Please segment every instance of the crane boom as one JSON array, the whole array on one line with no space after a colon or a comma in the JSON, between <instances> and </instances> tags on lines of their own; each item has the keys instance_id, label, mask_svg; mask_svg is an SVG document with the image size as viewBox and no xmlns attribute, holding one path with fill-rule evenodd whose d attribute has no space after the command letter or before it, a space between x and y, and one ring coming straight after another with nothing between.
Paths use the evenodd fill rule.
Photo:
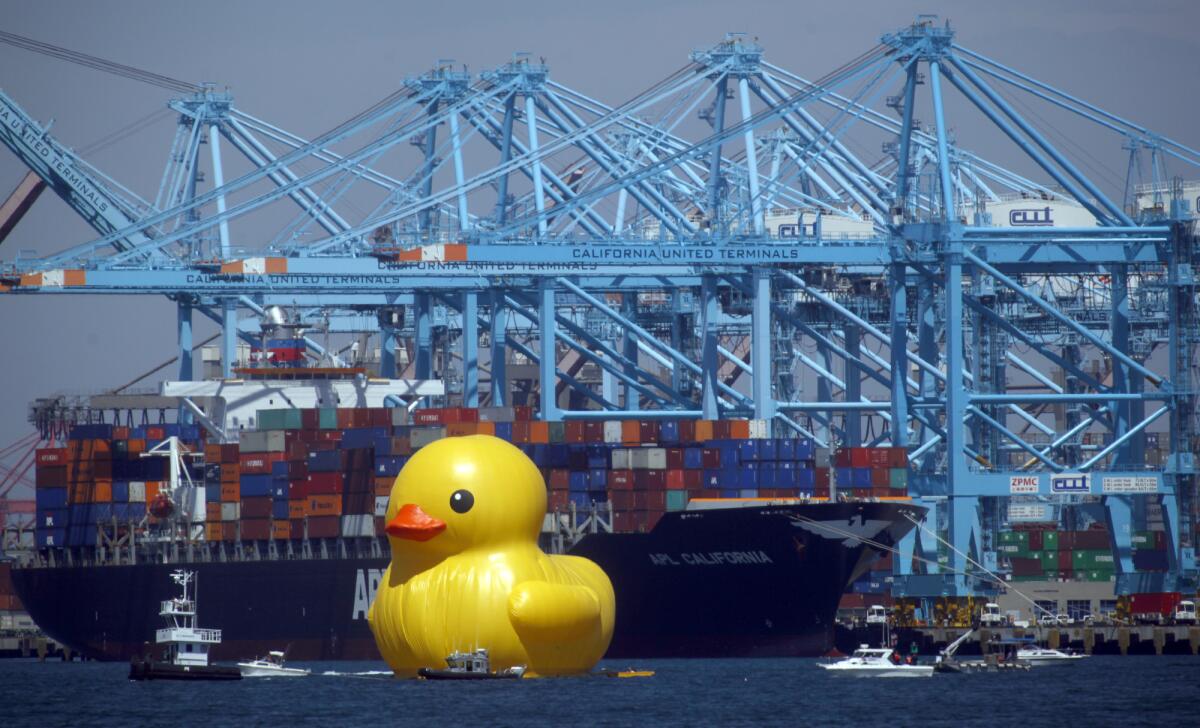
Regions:
<instances>
[{"instance_id":1,"label":"crane boom","mask_svg":"<svg viewBox=\"0 0 1200 728\"><path fill-rule=\"evenodd\" d=\"M133 226L137 221L126 212L130 206L91 173L76 155L48 134L45 128L34 120L8 95L0 90L0 140L102 236ZM149 241L151 236L136 230L113 243L120 250L132 248Z\"/></svg>"}]
</instances>

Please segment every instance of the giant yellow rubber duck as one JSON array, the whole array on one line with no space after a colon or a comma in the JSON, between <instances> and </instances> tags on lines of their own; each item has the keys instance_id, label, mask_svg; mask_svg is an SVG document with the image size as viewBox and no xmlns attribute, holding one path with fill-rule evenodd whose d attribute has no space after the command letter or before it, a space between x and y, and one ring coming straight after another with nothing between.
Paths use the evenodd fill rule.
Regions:
<instances>
[{"instance_id":1,"label":"giant yellow rubber duck","mask_svg":"<svg viewBox=\"0 0 1200 728\"><path fill-rule=\"evenodd\" d=\"M529 675L553 676L588 672L600 660L611 641L616 604L610 580L595 563L579 557L544 554L536 543L546 509L546 490L539 470L518 448L496 437L480 435L442 439L419 450L404 467L392 487L386 519L392 558L367 617L379 650L398 677L414 676L420 667L442 668L451 652L488 648L493 671L524 664Z\"/></svg>"}]
</instances>

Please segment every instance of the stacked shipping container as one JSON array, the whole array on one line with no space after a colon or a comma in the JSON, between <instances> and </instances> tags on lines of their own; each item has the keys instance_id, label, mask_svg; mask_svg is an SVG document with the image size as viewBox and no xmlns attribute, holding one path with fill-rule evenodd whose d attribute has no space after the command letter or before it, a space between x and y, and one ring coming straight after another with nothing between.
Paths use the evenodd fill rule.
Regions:
<instances>
[{"instance_id":1,"label":"stacked shipping container","mask_svg":"<svg viewBox=\"0 0 1200 728\"><path fill-rule=\"evenodd\" d=\"M39 449L36 453L35 496L37 508L35 538L38 548L92 546L97 543L99 524L138 522L147 515L147 504L152 503L170 470L165 457L142 457L146 451L155 447L168 437L177 436L188 446L198 451L202 446L201 432L197 427L171 424L130 428L103 424L75 425L64 447ZM199 483L202 475L198 466L191 475Z\"/></svg>"},{"instance_id":2,"label":"stacked shipping container","mask_svg":"<svg viewBox=\"0 0 1200 728\"><path fill-rule=\"evenodd\" d=\"M261 410L257 414L258 430L242 432L240 444L204 446L205 465L195 480L204 484L204 537L211 541L260 541L273 539L375 536L380 532L393 480L414 451L443 437L489 434L513 443L527 454L544 475L551 512L610 500L616 531L648 531L666 511L683 509L694 498L828 498L831 479L836 479L843 494L866 498L906 496L906 457L902 448L852 448L832 454L804 438L768 438L766 423L752 420L538 422L527 407L423 409L412 413L390 408ZM58 523L69 523L67 482L90 482L111 451L138 452L169 433L154 428L149 440L123 438L121 429L97 425L95 431L77 427L70 441L88 444L46 452L39 460L39 483L47 483L38 503L47 518L41 546L67 545L67 536L54 531ZM150 485L134 489L143 510L165 475L163 459L146 459L144 468L158 468ZM70 544L89 545L95 541L94 529ZM92 523L99 514L88 511L81 522ZM193 440L199 437L193 428L182 428ZM75 463L68 477L66 462Z\"/></svg>"}]
</instances>

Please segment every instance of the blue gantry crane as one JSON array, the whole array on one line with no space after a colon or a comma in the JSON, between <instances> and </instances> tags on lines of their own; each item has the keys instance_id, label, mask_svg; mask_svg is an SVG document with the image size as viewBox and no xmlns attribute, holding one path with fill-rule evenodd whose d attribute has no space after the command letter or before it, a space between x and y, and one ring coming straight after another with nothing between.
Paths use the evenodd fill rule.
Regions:
<instances>
[{"instance_id":1,"label":"blue gantry crane","mask_svg":"<svg viewBox=\"0 0 1200 728\"><path fill-rule=\"evenodd\" d=\"M998 567L993 528L1010 517L1004 503L1101 502L1113 535L1120 592L1161 591L1195 584L1198 311L1195 186L1165 176L1166 165L1193 175L1200 152L957 44L950 26L925 15L832 72L812 81L769 62L757 42L734 33L632 98L612 107L553 79L546 64L525 53L478 75L445 60L334 128L308 140L244 112L214 86L174 83L178 130L155 202L141 201L54 140L7 96L0 97L1 139L94 227L100 237L41 258L11 260L0 267L0 289L9 295L128 293L167 295L180 306L180 356L190 357L193 308L222 322L224 374L234 365L237 337L253 340L258 317L279 305L325 331L369 332L379 344L378 375L454 380L448 396L467 406L534 401L542 419L751 418L770 431L803 433L823 446L892 444L910 450L910 491L933 510L928 529L909 536L896 563L896 594L922 596L969 593L985 586L976 574ZM1126 189L1105 190L1024 109L1035 103L1110 135L1130 153ZM1147 502L1160 506L1171 543L1168 572L1141 572L1133 566L1131 534L1146 518ZM949 94L1012 153L1003 163L968 148L946 116ZM931 554L948 545L946 563L913 570L913 552ZM287 224L270 230L260 221L283 204L296 210ZM1162 437L1163 463L1149 463L1149 436ZM237 174L222 154L225 143L241 155ZM1146 152L1152 181L1138 184ZM309 336L313 357L332 355Z\"/></svg>"}]
</instances>

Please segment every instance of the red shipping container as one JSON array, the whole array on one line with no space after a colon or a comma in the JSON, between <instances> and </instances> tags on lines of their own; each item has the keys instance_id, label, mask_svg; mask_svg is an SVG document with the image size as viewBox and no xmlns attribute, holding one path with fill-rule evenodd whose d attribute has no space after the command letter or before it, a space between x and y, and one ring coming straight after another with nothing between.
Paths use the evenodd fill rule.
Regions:
<instances>
[{"instance_id":1,"label":"red shipping container","mask_svg":"<svg viewBox=\"0 0 1200 728\"><path fill-rule=\"evenodd\" d=\"M269 540L271 531L269 518L254 518L250 519L244 518L239 522L242 541Z\"/></svg>"},{"instance_id":2,"label":"red shipping container","mask_svg":"<svg viewBox=\"0 0 1200 728\"><path fill-rule=\"evenodd\" d=\"M702 471L698 470L690 469L683 471L684 480L684 484L687 489L698 489L702 487L703 475Z\"/></svg>"},{"instance_id":3,"label":"red shipping container","mask_svg":"<svg viewBox=\"0 0 1200 728\"><path fill-rule=\"evenodd\" d=\"M342 438L342 430L320 430L318 433L318 441L311 444L316 445L325 442L329 442L338 443ZM322 449L334 449L332 448L319 448Z\"/></svg>"},{"instance_id":4,"label":"red shipping container","mask_svg":"<svg viewBox=\"0 0 1200 728\"><path fill-rule=\"evenodd\" d=\"M389 408L369 408L369 427L392 427L392 414Z\"/></svg>"},{"instance_id":5,"label":"red shipping container","mask_svg":"<svg viewBox=\"0 0 1200 728\"><path fill-rule=\"evenodd\" d=\"M637 520L635 514L630 511L618 511L613 513L613 528L615 532L622 533L635 532L637 525Z\"/></svg>"},{"instance_id":6,"label":"red shipping container","mask_svg":"<svg viewBox=\"0 0 1200 728\"><path fill-rule=\"evenodd\" d=\"M422 426L437 425L443 424L443 414L441 409L433 408L419 409L412 413L412 421L414 425Z\"/></svg>"},{"instance_id":7,"label":"red shipping container","mask_svg":"<svg viewBox=\"0 0 1200 728\"><path fill-rule=\"evenodd\" d=\"M37 467L35 474L35 487L40 488L45 488L64 487L68 484L67 468L63 467Z\"/></svg>"},{"instance_id":8,"label":"red shipping container","mask_svg":"<svg viewBox=\"0 0 1200 728\"><path fill-rule=\"evenodd\" d=\"M1072 571L1072 552L1069 550L1059 550L1057 558L1058 569L1061 571Z\"/></svg>"},{"instance_id":9,"label":"red shipping container","mask_svg":"<svg viewBox=\"0 0 1200 728\"><path fill-rule=\"evenodd\" d=\"M580 421L566 421L564 428L565 442L572 444L581 444L585 442L584 429L584 423Z\"/></svg>"},{"instance_id":10,"label":"red shipping container","mask_svg":"<svg viewBox=\"0 0 1200 728\"><path fill-rule=\"evenodd\" d=\"M665 490L666 484L666 471L662 470L635 470L634 473L635 490L648 490L661 491Z\"/></svg>"},{"instance_id":11,"label":"red shipping container","mask_svg":"<svg viewBox=\"0 0 1200 728\"><path fill-rule=\"evenodd\" d=\"M548 511L553 511L557 510L562 511L567 510L570 499L569 491L558 490L548 492L547 505Z\"/></svg>"},{"instance_id":12,"label":"red shipping container","mask_svg":"<svg viewBox=\"0 0 1200 728\"><path fill-rule=\"evenodd\" d=\"M604 429L603 422L597 421L587 421L584 426L584 441L588 443L604 443Z\"/></svg>"},{"instance_id":13,"label":"red shipping container","mask_svg":"<svg viewBox=\"0 0 1200 728\"><path fill-rule=\"evenodd\" d=\"M889 467L894 468L905 468L908 464L908 456L907 449L903 447L892 447L888 448L889 456Z\"/></svg>"},{"instance_id":14,"label":"red shipping container","mask_svg":"<svg viewBox=\"0 0 1200 728\"><path fill-rule=\"evenodd\" d=\"M529 406L513 406L514 414L514 420L518 422L530 422L533 418L533 408Z\"/></svg>"},{"instance_id":15,"label":"red shipping container","mask_svg":"<svg viewBox=\"0 0 1200 728\"><path fill-rule=\"evenodd\" d=\"M680 469L684 468L683 448L666 448L666 465L667 469Z\"/></svg>"},{"instance_id":16,"label":"red shipping container","mask_svg":"<svg viewBox=\"0 0 1200 728\"><path fill-rule=\"evenodd\" d=\"M283 462L287 453L277 452L275 453L249 453L241 454L239 460L239 465L241 473L246 474L270 474L272 471L272 467L275 462Z\"/></svg>"},{"instance_id":17,"label":"red shipping container","mask_svg":"<svg viewBox=\"0 0 1200 728\"><path fill-rule=\"evenodd\" d=\"M551 490L562 490L564 491L569 489L569 483L570 471L562 469L551 469L548 480L549 486Z\"/></svg>"},{"instance_id":18,"label":"red shipping container","mask_svg":"<svg viewBox=\"0 0 1200 728\"><path fill-rule=\"evenodd\" d=\"M1172 614L1181 600L1182 596L1180 592L1166 592L1164 593L1137 593L1130 595L1130 611L1134 614L1153 614L1168 615Z\"/></svg>"},{"instance_id":19,"label":"red shipping container","mask_svg":"<svg viewBox=\"0 0 1200 728\"><path fill-rule=\"evenodd\" d=\"M310 493L307 480L289 480L288 496L289 500L306 500Z\"/></svg>"},{"instance_id":20,"label":"red shipping container","mask_svg":"<svg viewBox=\"0 0 1200 728\"><path fill-rule=\"evenodd\" d=\"M614 511L626 511L634 509L635 496L634 491L628 490L613 490L609 492L609 498L612 504Z\"/></svg>"},{"instance_id":21,"label":"red shipping container","mask_svg":"<svg viewBox=\"0 0 1200 728\"><path fill-rule=\"evenodd\" d=\"M517 421L512 423L512 442L515 444L528 444L530 441L530 430L529 423L524 421Z\"/></svg>"},{"instance_id":22,"label":"red shipping container","mask_svg":"<svg viewBox=\"0 0 1200 728\"><path fill-rule=\"evenodd\" d=\"M686 486L684 475L685 471L681 469L672 469L666 471L665 485L666 489L673 490L684 490Z\"/></svg>"},{"instance_id":23,"label":"red shipping container","mask_svg":"<svg viewBox=\"0 0 1200 728\"><path fill-rule=\"evenodd\" d=\"M341 494L345 488L344 475L340 472L322 472L318 473L309 473L307 480L308 487L310 495L325 494L329 495L336 494Z\"/></svg>"},{"instance_id":24,"label":"red shipping container","mask_svg":"<svg viewBox=\"0 0 1200 728\"><path fill-rule=\"evenodd\" d=\"M678 423L679 438L681 442L696 442L696 425L695 421L689 420L680 420Z\"/></svg>"},{"instance_id":25,"label":"red shipping container","mask_svg":"<svg viewBox=\"0 0 1200 728\"><path fill-rule=\"evenodd\" d=\"M470 423L474 423L478 422L478 412L477 408L459 407L454 408L446 408L442 410L443 424Z\"/></svg>"},{"instance_id":26,"label":"red shipping container","mask_svg":"<svg viewBox=\"0 0 1200 728\"><path fill-rule=\"evenodd\" d=\"M665 510L666 500L666 495L665 491L633 491L635 509L640 510L654 510L658 511Z\"/></svg>"},{"instance_id":27,"label":"red shipping container","mask_svg":"<svg viewBox=\"0 0 1200 728\"><path fill-rule=\"evenodd\" d=\"M635 477L634 471L625 469L608 471L607 483L610 490L633 490Z\"/></svg>"},{"instance_id":28,"label":"red shipping container","mask_svg":"<svg viewBox=\"0 0 1200 728\"><path fill-rule=\"evenodd\" d=\"M286 445L285 454L287 460L297 462L306 460L307 456L309 443L301 441L294 441Z\"/></svg>"},{"instance_id":29,"label":"red shipping container","mask_svg":"<svg viewBox=\"0 0 1200 728\"><path fill-rule=\"evenodd\" d=\"M854 447L849 449L850 467L861 467L865 468L871 466L871 452L870 448Z\"/></svg>"},{"instance_id":30,"label":"red shipping container","mask_svg":"<svg viewBox=\"0 0 1200 728\"><path fill-rule=\"evenodd\" d=\"M112 431L112 438L114 441L119 440L128 440L130 433L130 428L126 426L115 426Z\"/></svg>"},{"instance_id":31,"label":"red shipping container","mask_svg":"<svg viewBox=\"0 0 1200 728\"><path fill-rule=\"evenodd\" d=\"M720 491L716 489L702 489L699 493L697 497L705 499L716 499L720 498Z\"/></svg>"},{"instance_id":32,"label":"red shipping container","mask_svg":"<svg viewBox=\"0 0 1200 728\"><path fill-rule=\"evenodd\" d=\"M307 460L298 460L288 462L288 477L292 480L306 480L309 474Z\"/></svg>"},{"instance_id":33,"label":"red shipping container","mask_svg":"<svg viewBox=\"0 0 1200 728\"><path fill-rule=\"evenodd\" d=\"M885 468L889 467L890 461L890 451L886 448L868 448L868 458L870 463L870 467L875 468Z\"/></svg>"},{"instance_id":34,"label":"red shipping container","mask_svg":"<svg viewBox=\"0 0 1200 728\"><path fill-rule=\"evenodd\" d=\"M889 469L885 467L872 467L870 470L871 484L872 488L886 488L890 486L890 479L891 475Z\"/></svg>"},{"instance_id":35,"label":"red shipping container","mask_svg":"<svg viewBox=\"0 0 1200 728\"><path fill-rule=\"evenodd\" d=\"M319 429L319 410L315 408L301 409L301 425L303 430L315 430Z\"/></svg>"},{"instance_id":36,"label":"red shipping container","mask_svg":"<svg viewBox=\"0 0 1200 728\"><path fill-rule=\"evenodd\" d=\"M240 511L242 518L270 518L272 507L272 499L268 496L264 497L247 497L242 499Z\"/></svg>"},{"instance_id":37,"label":"red shipping container","mask_svg":"<svg viewBox=\"0 0 1200 728\"><path fill-rule=\"evenodd\" d=\"M1029 549L1037 551L1043 550L1044 546L1044 532L1040 530L1034 530L1030 532L1029 541Z\"/></svg>"},{"instance_id":38,"label":"red shipping container","mask_svg":"<svg viewBox=\"0 0 1200 728\"><path fill-rule=\"evenodd\" d=\"M39 466L44 465L65 465L67 458L67 453L66 449L60 448L47 448L36 450L36 461Z\"/></svg>"},{"instance_id":39,"label":"red shipping container","mask_svg":"<svg viewBox=\"0 0 1200 728\"><path fill-rule=\"evenodd\" d=\"M660 431L659 423L656 421L643 421L639 423L639 441L642 443L657 443L659 439Z\"/></svg>"},{"instance_id":40,"label":"red shipping container","mask_svg":"<svg viewBox=\"0 0 1200 728\"><path fill-rule=\"evenodd\" d=\"M728 420L716 420L711 422L713 427L712 439L722 440L727 439L731 439L730 428L730 424Z\"/></svg>"},{"instance_id":41,"label":"red shipping container","mask_svg":"<svg viewBox=\"0 0 1200 728\"><path fill-rule=\"evenodd\" d=\"M240 449L237 444L223 444L219 446L220 448L220 464L235 464L238 462Z\"/></svg>"},{"instance_id":42,"label":"red shipping container","mask_svg":"<svg viewBox=\"0 0 1200 728\"><path fill-rule=\"evenodd\" d=\"M340 516L336 515L330 516L310 516L307 518L308 538L337 538L340 534Z\"/></svg>"},{"instance_id":43,"label":"red shipping container","mask_svg":"<svg viewBox=\"0 0 1200 728\"><path fill-rule=\"evenodd\" d=\"M814 474L815 487L820 488L825 488L827 494L830 480L830 469L826 467L816 467Z\"/></svg>"},{"instance_id":44,"label":"red shipping container","mask_svg":"<svg viewBox=\"0 0 1200 728\"><path fill-rule=\"evenodd\" d=\"M164 427L146 427L146 439L155 440L162 440L166 437Z\"/></svg>"},{"instance_id":45,"label":"red shipping container","mask_svg":"<svg viewBox=\"0 0 1200 728\"><path fill-rule=\"evenodd\" d=\"M850 449L845 448L841 448L834 451L833 456L833 463L835 467L851 467L851 456Z\"/></svg>"},{"instance_id":46,"label":"red shipping container","mask_svg":"<svg viewBox=\"0 0 1200 728\"><path fill-rule=\"evenodd\" d=\"M721 467L720 451L715 448L702 448L702 464L704 469L717 469Z\"/></svg>"}]
</instances>

